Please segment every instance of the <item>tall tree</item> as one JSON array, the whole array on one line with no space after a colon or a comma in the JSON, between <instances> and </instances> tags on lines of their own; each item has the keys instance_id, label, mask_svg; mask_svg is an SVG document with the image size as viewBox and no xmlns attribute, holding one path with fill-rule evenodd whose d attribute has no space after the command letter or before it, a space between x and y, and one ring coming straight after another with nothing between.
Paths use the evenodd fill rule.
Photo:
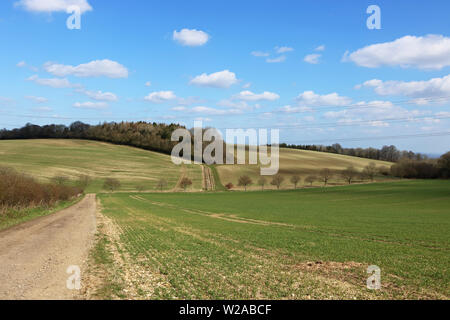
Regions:
<instances>
[{"instance_id":1,"label":"tall tree","mask_svg":"<svg viewBox=\"0 0 450 320\"><path fill-rule=\"evenodd\" d=\"M247 186L251 185L253 183L251 178L249 176L245 175L239 178L238 183L239 186L243 186L245 191L247 190Z\"/></svg>"}]
</instances>

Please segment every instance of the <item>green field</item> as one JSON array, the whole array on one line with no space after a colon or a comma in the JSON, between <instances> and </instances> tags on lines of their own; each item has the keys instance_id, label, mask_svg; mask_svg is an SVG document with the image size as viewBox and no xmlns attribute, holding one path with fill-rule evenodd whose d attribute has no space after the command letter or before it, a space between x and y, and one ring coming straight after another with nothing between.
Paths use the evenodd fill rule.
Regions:
<instances>
[{"instance_id":1,"label":"green field","mask_svg":"<svg viewBox=\"0 0 450 320\"><path fill-rule=\"evenodd\" d=\"M343 170L352 165L356 170L360 171L371 162L375 163L378 168L390 168L393 163L349 156L322 152L311 151L281 148L279 154L279 174L283 176L285 180L281 188L284 189L292 189L293 187L289 180L293 175L297 175L301 177L302 181L299 186L310 184L303 181L309 175L318 175L322 169L327 168L336 173L328 183L332 185L341 185L346 183L339 175L339 171ZM244 189L238 187L238 180L240 176L247 175L253 180L253 184L249 189L257 190L261 188L256 184L260 175L260 165L218 165L216 167L223 185L232 182L236 189ZM267 182L266 189L274 189L277 187L269 185L271 177L267 177ZM315 181L313 185L317 186L324 184L319 181ZM386 180L382 177L377 177L377 180Z\"/></svg>"},{"instance_id":2,"label":"green field","mask_svg":"<svg viewBox=\"0 0 450 320\"><path fill-rule=\"evenodd\" d=\"M449 273L450 259L450 181L404 181L398 182L286 191L214 193L191 193L103 194L99 196L103 213L111 224L108 228L101 226L99 230L105 230L95 252L104 258L111 249L122 259L123 264L116 264L113 259L98 259L107 275L101 292L109 297L128 297L132 291L135 298L252 299L311 299L396 298L450 299ZM382 290L376 291L366 289L367 268L370 264L381 267Z\"/></svg>"},{"instance_id":3,"label":"green field","mask_svg":"<svg viewBox=\"0 0 450 320\"><path fill-rule=\"evenodd\" d=\"M100 142L80 140L63 140L49 139L47 140L18 140L0 141L0 165L14 168L19 172L28 174L42 181L47 181L56 176L64 176L75 181L81 175L86 174L93 178L93 183L88 187L87 192L99 192L102 188L104 179L110 177L118 179L122 183L121 191L135 191L140 185L146 190L155 190L156 182L163 177L168 183L166 190L173 190L182 174L188 176L193 182L191 190L202 190L202 176L200 166L190 165L181 167L174 165L171 161L170 156L126 146L121 146Z\"/></svg>"}]
</instances>

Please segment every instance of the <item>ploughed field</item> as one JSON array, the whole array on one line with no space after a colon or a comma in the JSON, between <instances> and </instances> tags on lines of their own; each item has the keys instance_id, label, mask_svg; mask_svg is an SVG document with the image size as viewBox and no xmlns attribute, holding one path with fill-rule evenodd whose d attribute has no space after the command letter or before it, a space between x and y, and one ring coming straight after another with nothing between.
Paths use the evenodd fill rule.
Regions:
<instances>
[{"instance_id":1,"label":"ploughed field","mask_svg":"<svg viewBox=\"0 0 450 320\"><path fill-rule=\"evenodd\" d=\"M99 195L103 214L108 222L101 222L98 245L94 251L100 269L105 271L101 293L105 297L128 297L154 299L162 298L225 299L323 299L335 298L352 299L406 298L450 299L449 267L450 260L450 181L401 181L388 183L283 191L212 193L127 193ZM367 267L376 264L381 270L381 290L377 291L366 289Z\"/></svg>"}]
</instances>

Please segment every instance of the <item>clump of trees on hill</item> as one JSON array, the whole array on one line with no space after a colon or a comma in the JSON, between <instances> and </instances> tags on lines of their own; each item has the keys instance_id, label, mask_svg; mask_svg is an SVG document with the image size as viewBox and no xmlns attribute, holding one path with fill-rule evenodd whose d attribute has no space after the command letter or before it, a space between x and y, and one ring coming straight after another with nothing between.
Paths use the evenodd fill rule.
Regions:
<instances>
[{"instance_id":1,"label":"clump of trees on hill","mask_svg":"<svg viewBox=\"0 0 450 320\"><path fill-rule=\"evenodd\" d=\"M446 179L450 178L450 152L448 152L436 160L426 160L416 161L412 160L404 159L395 164L391 168L391 174L396 177L405 178L431 179L442 178Z\"/></svg>"},{"instance_id":2,"label":"clump of trees on hill","mask_svg":"<svg viewBox=\"0 0 450 320\"><path fill-rule=\"evenodd\" d=\"M415 153L411 151L404 151L398 150L394 145L388 146L384 146L380 149L372 148L345 148L337 143L330 146L318 145L298 145L281 143L280 146L282 148L287 148L305 150L325 152L345 155L376 160L379 160L392 162L396 162L403 159L422 161L422 160L426 160L429 158L427 156L419 153Z\"/></svg>"},{"instance_id":3,"label":"clump of trees on hill","mask_svg":"<svg viewBox=\"0 0 450 320\"><path fill-rule=\"evenodd\" d=\"M164 124L141 122L125 122L115 123L115 122L92 125L87 124L77 121L68 126L54 124L41 126L30 124L18 129L8 130L4 129L0 131L0 140L23 139L83 139L94 140L123 145L128 145L144 149L163 153L170 154L176 142L171 142L172 131L183 127L174 123L169 125Z\"/></svg>"},{"instance_id":4,"label":"clump of trees on hill","mask_svg":"<svg viewBox=\"0 0 450 320\"><path fill-rule=\"evenodd\" d=\"M64 184L56 183L44 184L37 181L33 178L19 173L13 169L0 167L0 214L4 214L13 211L21 210L27 208L40 206L43 207L48 207L54 205L56 202L68 200L82 193L83 191L79 186L69 186Z\"/></svg>"}]
</instances>

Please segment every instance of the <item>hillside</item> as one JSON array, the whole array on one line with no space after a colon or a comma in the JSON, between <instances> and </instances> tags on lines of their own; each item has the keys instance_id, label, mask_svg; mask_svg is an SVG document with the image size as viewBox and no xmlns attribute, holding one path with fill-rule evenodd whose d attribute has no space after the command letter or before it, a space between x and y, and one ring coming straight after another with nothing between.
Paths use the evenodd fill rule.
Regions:
<instances>
[{"instance_id":1,"label":"hillside","mask_svg":"<svg viewBox=\"0 0 450 320\"><path fill-rule=\"evenodd\" d=\"M166 190L173 190L182 175L187 175L193 182L192 190L200 190L202 186L202 175L200 166L188 166L178 167L171 162L170 156L137 148L87 140L75 140L50 139L46 140L12 140L0 141L0 166L12 167L19 171L33 176L41 181L47 181L56 176L65 176L74 181L81 175L85 174L90 176L93 181L86 192L97 192L101 190L105 178L115 178L121 181L121 191L136 191L138 186L146 190L155 190L157 181L162 178L166 179L168 183Z\"/></svg>"},{"instance_id":2,"label":"hillside","mask_svg":"<svg viewBox=\"0 0 450 320\"><path fill-rule=\"evenodd\" d=\"M289 180L292 175L299 175L302 179L302 183L306 176L311 175L318 175L322 169L327 168L336 173L334 177L331 179L330 184L344 184L343 180L339 178L337 173L341 170L345 169L349 166L353 166L356 170L361 171L370 163L375 163L378 168L385 167L390 168L393 163L337 154L322 152L280 148L280 167L279 174L283 176L285 180L283 184L285 188L293 188ZM221 165L216 167L221 181L224 185L230 182L237 186L239 177L243 175L247 175L252 179L254 184L251 188L253 189L260 188L255 184L260 176L260 165ZM274 188L269 183L265 188ZM270 182L271 178L266 176L267 181ZM314 185L320 184L319 182L315 182Z\"/></svg>"}]
</instances>

